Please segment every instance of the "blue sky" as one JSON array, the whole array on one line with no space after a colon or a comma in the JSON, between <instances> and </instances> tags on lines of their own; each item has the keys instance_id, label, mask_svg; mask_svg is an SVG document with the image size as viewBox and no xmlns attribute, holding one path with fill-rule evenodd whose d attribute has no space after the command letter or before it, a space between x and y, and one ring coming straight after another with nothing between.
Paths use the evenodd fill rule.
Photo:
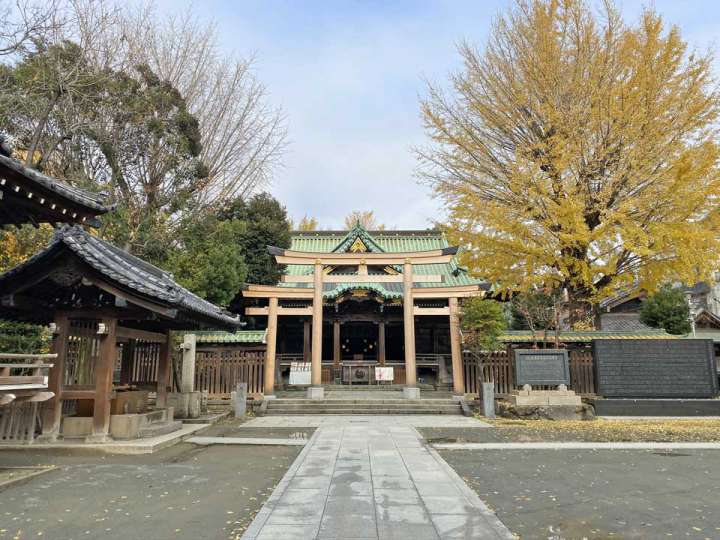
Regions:
<instances>
[{"instance_id":1,"label":"blue sky","mask_svg":"<svg viewBox=\"0 0 720 540\"><path fill-rule=\"evenodd\" d=\"M396 228L425 228L442 215L440 202L432 198L429 188L418 184L413 175L416 165L411 147L426 142L419 113L418 98L425 93L424 78L441 82L460 67L455 45L464 38L481 46L486 42L492 19L511 3L507 0L367 1L207 0L194 4L195 9L216 20L223 48L243 55L256 54L256 72L268 88L272 103L282 106L288 120L290 147L269 191L286 205L289 213L296 221L305 214L317 217L322 227L340 227L344 216L352 210L374 210L381 222ZM679 26L685 39L699 49L713 48L720 25L720 3L715 0L656 0L652 3L668 22ZM646 2L627 0L618 3L627 20L635 21ZM162 10L182 9L183 1L166 0L160 4Z\"/></svg>"}]
</instances>

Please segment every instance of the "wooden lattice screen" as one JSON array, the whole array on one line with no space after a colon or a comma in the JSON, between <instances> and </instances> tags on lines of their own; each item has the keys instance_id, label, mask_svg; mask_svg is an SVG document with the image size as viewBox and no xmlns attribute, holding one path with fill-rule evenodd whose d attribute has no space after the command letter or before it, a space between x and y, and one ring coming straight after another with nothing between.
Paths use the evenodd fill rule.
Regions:
<instances>
[{"instance_id":1,"label":"wooden lattice screen","mask_svg":"<svg viewBox=\"0 0 720 540\"><path fill-rule=\"evenodd\" d=\"M132 344L132 359L129 371L129 383L136 385L155 385L157 382L157 374L160 355L161 344L154 342L148 342L140 340L134 340L134 344Z\"/></svg>"},{"instance_id":2,"label":"wooden lattice screen","mask_svg":"<svg viewBox=\"0 0 720 540\"><path fill-rule=\"evenodd\" d=\"M467 354L463 357L465 393L480 394L479 381L495 383L495 393L500 396L509 394L518 387L515 384L514 361L512 354L507 351L496 351L491 353L483 354L479 359ZM569 351L571 389L578 394L595 394L595 389L593 366L593 359L591 351L578 350ZM481 375L479 364L483 366Z\"/></svg>"},{"instance_id":3,"label":"wooden lattice screen","mask_svg":"<svg viewBox=\"0 0 720 540\"><path fill-rule=\"evenodd\" d=\"M89 386L95 384L95 365L99 358L100 337L97 333L98 329L98 321L79 319L70 320L70 330L68 338L63 386Z\"/></svg>"},{"instance_id":4,"label":"wooden lattice screen","mask_svg":"<svg viewBox=\"0 0 720 540\"><path fill-rule=\"evenodd\" d=\"M200 350L196 351L195 379L195 389L201 391L207 391L210 397L221 398L228 398L239 382L244 382L248 384L248 394L261 393L263 389L263 373L265 358L265 353L261 351L249 351L227 348Z\"/></svg>"}]
</instances>

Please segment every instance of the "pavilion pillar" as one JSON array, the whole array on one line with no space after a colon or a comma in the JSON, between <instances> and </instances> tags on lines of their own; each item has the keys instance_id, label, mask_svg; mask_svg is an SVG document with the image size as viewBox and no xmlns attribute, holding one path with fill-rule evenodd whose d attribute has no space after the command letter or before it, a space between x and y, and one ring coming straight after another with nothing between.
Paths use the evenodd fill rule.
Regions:
<instances>
[{"instance_id":1,"label":"pavilion pillar","mask_svg":"<svg viewBox=\"0 0 720 540\"><path fill-rule=\"evenodd\" d=\"M322 385L322 352L323 300L323 266L319 259L317 259L314 266L313 296L312 313L312 336L311 359L311 383L314 388L309 389L309 397L321 399L323 396Z\"/></svg>"},{"instance_id":2,"label":"pavilion pillar","mask_svg":"<svg viewBox=\"0 0 720 540\"><path fill-rule=\"evenodd\" d=\"M103 318L99 323L104 326L100 342L98 359L95 368L95 390L92 433L87 439L93 442L104 442L109 438L110 415L110 403L112 391L113 373L117 355L116 337L117 319L113 318ZM160 365L157 372L160 376ZM160 363L162 365L162 356Z\"/></svg>"},{"instance_id":3,"label":"pavilion pillar","mask_svg":"<svg viewBox=\"0 0 720 540\"><path fill-rule=\"evenodd\" d=\"M410 388L416 387L417 381L415 350L414 306L414 302L412 293L413 279L413 267L410 259L406 259L403 269L403 290L404 334L405 361L406 379L406 386Z\"/></svg>"},{"instance_id":4,"label":"pavilion pillar","mask_svg":"<svg viewBox=\"0 0 720 540\"><path fill-rule=\"evenodd\" d=\"M44 410L44 419L42 429L42 440L55 441L60 431L62 412L62 393L68 342L70 331L70 321L66 313L56 314L55 321L56 331L53 337L51 352L58 355L53 361L53 367L49 370L48 385L48 390L55 394L47 403Z\"/></svg>"},{"instance_id":5,"label":"pavilion pillar","mask_svg":"<svg viewBox=\"0 0 720 540\"><path fill-rule=\"evenodd\" d=\"M384 366L386 361L386 356L385 333L385 321L380 321L378 325L378 363L382 366Z\"/></svg>"},{"instance_id":6,"label":"pavilion pillar","mask_svg":"<svg viewBox=\"0 0 720 540\"><path fill-rule=\"evenodd\" d=\"M462 353L460 326L459 303L457 298L451 297L449 301L450 337L453 384L453 392L457 395L465 395Z\"/></svg>"},{"instance_id":7,"label":"pavilion pillar","mask_svg":"<svg viewBox=\"0 0 720 540\"><path fill-rule=\"evenodd\" d=\"M157 375L156 404L156 408L165 408L167 404L168 388L170 380L170 376L172 361L172 352L170 330L165 331L165 341L160 344Z\"/></svg>"},{"instance_id":8,"label":"pavilion pillar","mask_svg":"<svg viewBox=\"0 0 720 540\"><path fill-rule=\"evenodd\" d=\"M310 362L311 348L311 325L309 320L305 320L303 324L303 362Z\"/></svg>"},{"instance_id":9,"label":"pavilion pillar","mask_svg":"<svg viewBox=\"0 0 720 540\"><path fill-rule=\"evenodd\" d=\"M276 363L277 329L278 315L278 297L270 297L269 302L268 316L267 337L266 358L264 370L264 381L263 390L264 396L269 396L274 394Z\"/></svg>"},{"instance_id":10,"label":"pavilion pillar","mask_svg":"<svg viewBox=\"0 0 720 540\"><path fill-rule=\"evenodd\" d=\"M333 320L333 366L335 370L340 368L341 355L340 332L340 320Z\"/></svg>"}]
</instances>

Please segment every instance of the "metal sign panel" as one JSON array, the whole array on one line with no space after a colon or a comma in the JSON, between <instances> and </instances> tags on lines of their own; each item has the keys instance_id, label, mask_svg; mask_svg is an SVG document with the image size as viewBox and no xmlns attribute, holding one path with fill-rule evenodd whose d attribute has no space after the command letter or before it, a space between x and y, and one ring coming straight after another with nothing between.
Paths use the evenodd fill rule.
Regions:
<instances>
[{"instance_id":1,"label":"metal sign panel","mask_svg":"<svg viewBox=\"0 0 720 540\"><path fill-rule=\"evenodd\" d=\"M570 381L568 351L563 349L515 349L515 364L516 384L521 385L541 386L545 385L554 386L562 384L569 385Z\"/></svg>"}]
</instances>

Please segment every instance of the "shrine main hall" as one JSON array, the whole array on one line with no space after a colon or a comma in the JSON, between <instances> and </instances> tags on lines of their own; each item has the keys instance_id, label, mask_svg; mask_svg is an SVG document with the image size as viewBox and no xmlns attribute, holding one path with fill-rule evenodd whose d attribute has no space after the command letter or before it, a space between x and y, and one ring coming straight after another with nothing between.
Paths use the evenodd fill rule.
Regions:
<instances>
[{"instance_id":1,"label":"shrine main hall","mask_svg":"<svg viewBox=\"0 0 720 540\"><path fill-rule=\"evenodd\" d=\"M463 394L462 344L459 320L459 305L463 298L483 295L484 284L470 276L457 260L458 248L449 245L443 234L436 230L400 231L369 231L357 224L349 231L319 231L295 232L289 249L269 247L270 253L284 269L280 283L273 285L247 285L242 293L246 316L256 328L266 328L267 351L263 385L266 397L291 382L291 367L310 366L308 398L323 398L323 384L376 384L376 372L392 379L385 382L403 386L406 397L418 397L421 384L451 387L456 394ZM379 371L376 367L393 368Z\"/></svg>"}]
</instances>

